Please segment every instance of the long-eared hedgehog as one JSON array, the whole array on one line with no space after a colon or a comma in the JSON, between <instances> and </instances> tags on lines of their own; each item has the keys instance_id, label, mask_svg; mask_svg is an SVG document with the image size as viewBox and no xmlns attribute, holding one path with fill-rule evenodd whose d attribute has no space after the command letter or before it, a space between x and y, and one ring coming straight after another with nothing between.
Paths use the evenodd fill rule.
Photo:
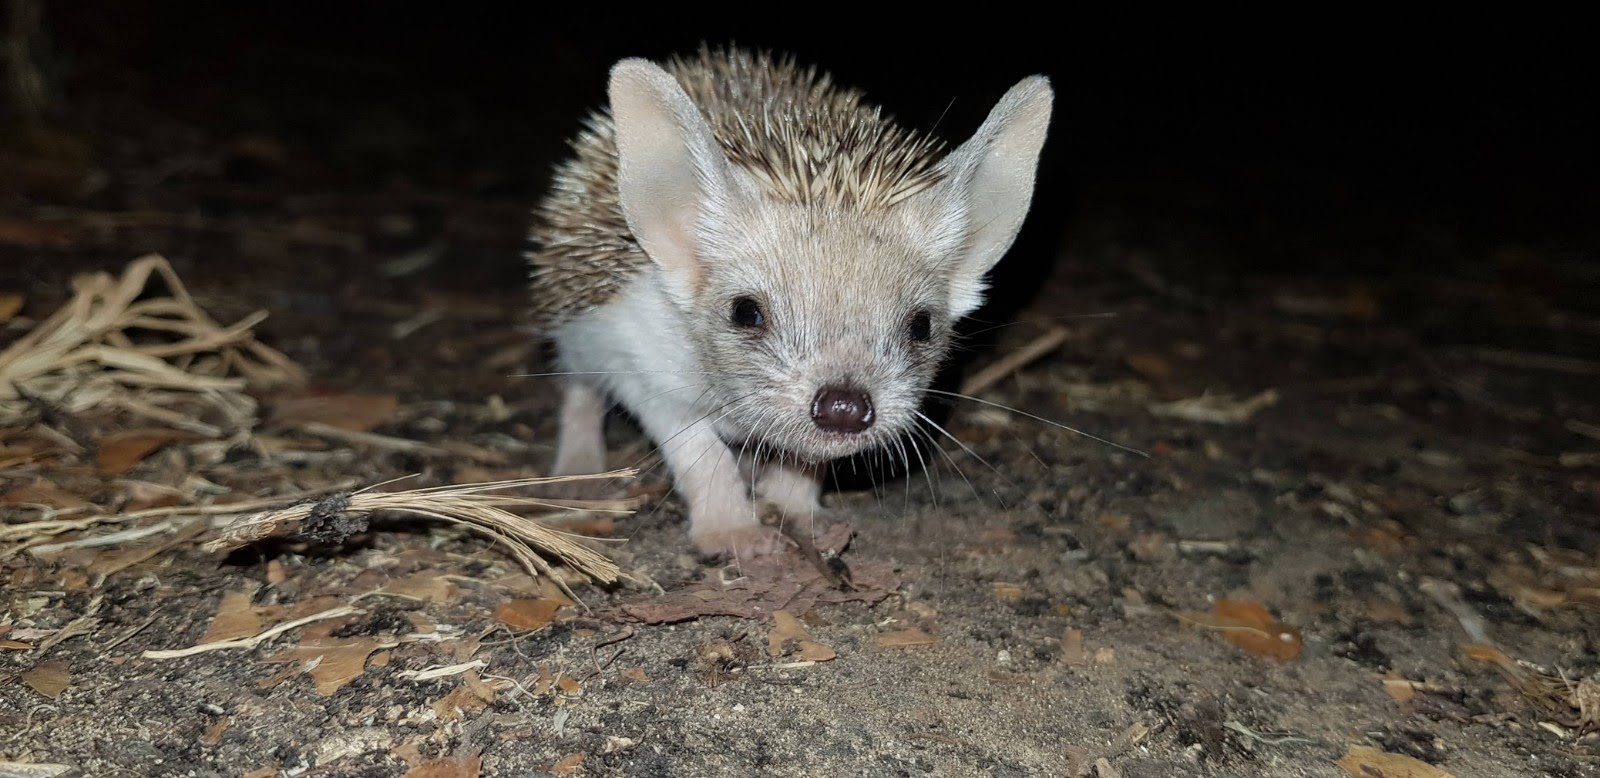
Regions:
<instances>
[{"instance_id":1,"label":"long-eared hedgehog","mask_svg":"<svg viewBox=\"0 0 1600 778\"><path fill-rule=\"evenodd\" d=\"M810 520L820 511L821 467L828 461L878 447L900 458L927 456L914 435L922 397L948 350L952 325L981 302L986 272L1008 251L1029 207L1053 99L1047 78L1030 76L1005 94L970 140L949 152L934 138L900 128L858 91L836 85L827 74L764 54L705 48L696 56L658 64L629 58L611 69L608 110L591 115L535 217L530 255L535 318L553 341L566 384L555 474L599 473L605 465L602 419L612 401L628 409L657 444L689 509L691 537L707 553L767 553L783 546L782 534L759 523L757 504L769 503L790 519Z\"/></svg>"}]
</instances>

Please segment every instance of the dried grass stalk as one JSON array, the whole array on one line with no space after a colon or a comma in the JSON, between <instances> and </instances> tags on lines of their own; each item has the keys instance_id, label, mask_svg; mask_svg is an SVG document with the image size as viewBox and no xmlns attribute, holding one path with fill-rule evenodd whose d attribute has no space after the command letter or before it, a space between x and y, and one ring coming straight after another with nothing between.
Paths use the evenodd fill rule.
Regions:
<instances>
[{"instance_id":1,"label":"dried grass stalk","mask_svg":"<svg viewBox=\"0 0 1600 778\"><path fill-rule=\"evenodd\" d=\"M1600 731L1600 675L1594 675L1575 681L1560 672L1553 673L1539 667L1512 658L1491 645L1475 644L1467 647L1468 658L1491 663L1539 716L1583 734Z\"/></svg>"},{"instance_id":2,"label":"dried grass stalk","mask_svg":"<svg viewBox=\"0 0 1600 778\"><path fill-rule=\"evenodd\" d=\"M508 508L540 507L555 510L579 509L619 513L629 512L637 506L639 500L561 501L504 494L505 490L589 479L632 477L637 472L630 469L595 475L519 479L435 487L397 492L359 491L296 504L240 518L222 528L220 537L203 545L206 551L228 550L271 537L302 537L332 539L364 529L366 517L375 512L400 512L457 524L499 542L530 574L548 576L571 595L546 558L548 555L597 582L610 584L620 579L620 570L610 559L577 541L582 536L554 529L536 520L511 512Z\"/></svg>"},{"instance_id":3,"label":"dried grass stalk","mask_svg":"<svg viewBox=\"0 0 1600 778\"><path fill-rule=\"evenodd\" d=\"M67 304L0 353L0 425L25 422L34 402L45 401L70 414L105 406L208 435L224 431L192 420L194 407L213 410L234 430L249 429L255 421L255 402L243 391L304 383L305 373L283 354L256 341L251 329L267 316L260 311L228 327L218 323L197 305L167 260L154 254L132 261L118 279L105 271L82 275L73 280L73 296ZM166 296L147 296L153 278L166 286Z\"/></svg>"}]
</instances>

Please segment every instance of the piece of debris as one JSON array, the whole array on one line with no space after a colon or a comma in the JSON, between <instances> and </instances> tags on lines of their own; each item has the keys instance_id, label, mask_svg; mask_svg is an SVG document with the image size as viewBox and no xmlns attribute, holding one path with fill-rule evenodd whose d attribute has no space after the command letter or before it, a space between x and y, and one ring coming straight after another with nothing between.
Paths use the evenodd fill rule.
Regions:
<instances>
[{"instance_id":1,"label":"piece of debris","mask_svg":"<svg viewBox=\"0 0 1600 778\"><path fill-rule=\"evenodd\" d=\"M671 623L713 616L728 616L766 620L779 610L803 614L819 603L879 602L900 586L892 565L871 560L850 565L850 588L835 588L806 555L793 551L740 561L737 577L726 578L722 569L707 570L703 582L660 596L646 597L621 604L613 614L622 619L650 624ZM850 529L837 525L814 540L815 548L836 561L851 538Z\"/></svg>"},{"instance_id":2,"label":"piece of debris","mask_svg":"<svg viewBox=\"0 0 1600 778\"><path fill-rule=\"evenodd\" d=\"M191 442L201 438L197 434L180 430L152 428L119 431L96 440L96 465L103 476L121 476L132 470L141 462L155 452L172 443Z\"/></svg>"},{"instance_id":3,"label":"piece of debris","mask_svg":"<svg viewBox=\"0 0 1600 778\"><path fill-rule=\"evenodd\" d=\"M580 752L564 757L549 768L550 773L559 776L577 775L583 770L582 766L587 754Z\"/></svg>"},{"instance_id":4,"label":"piece of debris","mask_svg":"<svg viewBox=\"0 0 1600 778\"><path fill-rule=\"evenodd\" d=\"M219 601L216 613L206 631L200 640L201 644L235 640L256 635L262 631L262 616L252 604L254 590L236 590L225 593Z\"/></svg>"},{"instance_id":5,"label":"piece of debris","mask_svg":"<svg viewBox=\"0 0 1600 778\"><path fill-rule=\"evenodd\" d=\"M1576 730L1580 734L1600 731L1600 673L1574 681L1562 673L1549 672L1528 663L1517 661L1491 645L1473 644L1466 647L1464 653L1470 659L1492 664L1537 714L1565 728Z\"/></svg>"},{"instance_id":6,"label":"piece of debris","mask_svg":"<svg viewBox=\"0 0 1600 778\"><path fill-rule=\"evenodd\" d=\"M251 637L203 643L186 649L162 650L146 650L141 656L148 659L164 659L177 658L210 651L236 649L251 649L285 632L319 621L361 614L360 610L350 606L339 606L279 624Z\"/></svg>"},{"instance_id":7,"label":"piece of debris","mask_svg":"<svg viewBox=\"0 0 1600 778\"><path fill-rule=\"evenodd\" d=\"M1352 778L1455 778L1451 773L1409 756L1386 752L1367 746L1352 746L1344 757L1335 763Z\"/></svg>"},{"instance_id":8,"label":"piece of debris","mask_svg":"<svg viewBox=\"0 0 1600 778\"><path fill-rule=\"evenodd\" d=\"M1224 639L1255 655L1285 661L1298 658L1302 650L1302 639L1299 630L1278 622L1262 604L1245 600L1218 599L1211 614L1196 613L1178 614L1180 620L1202 628L1219 632Z\"/></svg>"},{"instance_id":9,"label":"piece of debris","mask_svg":"<svg viewBox=\"0 0 1600 778\"><path fill-rule=\"evenodd\" d=\"M277 399L273 401L267 423L267 427L298 428L310 424L319 424L346 431L368 432L392 419L400 406L394 394L376 394L321 392Z\"/></svg>"},{"instance_id":10,"label":"piece of debris","mask_svg":"<svg viewBox=\"0 0 1600 778\"><path fill-rule=\"evenodd\" d=\"M879 634L874 639L874 643L881 648L907 648L931 646L940 642L937 637L930 635L919 628L912 628Z\"/></svg>"},{"instance_id":11,"label":"piece of debris","mask_svg":"<svg viewBox=\"0 0 1600 778\"><path fill-rule=\"evenodd\" d=\"M66 775L76 770L73 766L54 763L45 763L0 761L0 778L55 778Z\"/></svg>"},{"instance_id":12,"label":"piece of debris","mask_svg":"<svg viewBox=\"0 0 1600 778\"><path fill-rule=\"evenodd\" d=\"M1084 667L1089 665L1089 658L1085 651L1084 642L1084 635L1081 629L1072 628L1066 631L1060 641L1060 662L1070 667Z\"/></svg>"},{"instance_id":13,"label":"piece of debris","mask_svg":"<svg viewBox=\"0 0 1600 778\"><path fill-rule=\"evenodd\" d=\"M1276 404L1281 398L1275 389L1269 389L1241 401L1229 395L1217 395L1205 394L1198 397L1151 405L1149 409L1154 415L1198 422L1230 425L1247 423L1258 411Z\"/></svg>"},{"instance_id":14,"label":"piece of debris","mask_svg":"<svg viewBox=\"0 0 1600 778\"><path fill-rule=\"evenodd\" d=\"M319 529L324 523L363 519L376 512L407 513L458 524L499 542L531 575L551 576L572 597L543 554L547 554L601 584L617 582L621 572L610 559L537 520L511 512L508 508L568 509L568 503L504 494L505 490L587 479L629 478L636 474L632 469L595 475L552 478L529 478L473 484L443 486L396 492L360 491L297 504L237 519L221 529L221 537L205 544L206 551L230 550L270 537L291 537ZM580 506L587 510L627 512L636 504L630 500L585 501Z\"/></svg>"},{"instance_id":15,"label":"piece of debris","mask_svg":"<svg viewBox=\"0 0 1600 778\"><path fill-rule=\"evenodd\" d=\"M55 699L70 685L71 679L70 664L64 661L54 660L39 663L32 668L20 674L22 682L46 698Z\"/></svg>"},{"instance_id":16,"label":"piece of debris","mask_svg":"<svg viewBox=\"0 0 1600 778\"><path fill-rule=\"evenodd\" d=\"M516 630L535 630L543 627L549 623L563 603L557 600L541 598L512 600L502 604L495 612L494 619Z\"/></svg>"},{"instance_id":17,"label":"piece of debris","mask_svg":"<svg viewBox=\"0 0 1600 778\"><path fill-rule=\"evenodd\" d=\"M365 672L368 658L376 651L398 645L398 641L367 636L341 638L331 637L332 625L323 624L304 630L300 643L268 658L269 663L292 662L312 676L316 691L323 696L330 696Z\"/></svg>"},{"instance_id":18,"label":"piece of debris","mask_svg":"<svg viewBox=\"0 0 1600 778\"><path fill-rule=\"evenodd\" d=\"M997 601L1007 603L1014 603L1021 600L1025 592L1022 586L1012 583L999 582L992 584L991 590L994 597Z\"/></svg>"},{"instance_id":19,"label":"piece of debris","mask_svg":"<svg viewBox=\"0 0 1600 778\"><path fill-rule=\"evenodd\" d=\"M376 593L424 602L443 603L451 601L455 593L455 588L443 574L436 572L421 572L389 582Z\"/></svg>"},{"instance_id":20,"label":"piece of debris","mask_svg":"<svg viewBox=\"0 0 1600 778\"><path fill-rule=\"evenodd\" d=\"M475 755L470 757L436 759L421 764L408 770L402 778L480 778L482 757Z\"/></svg>"},{"instance_id":21,"label":"piece of debris","mask_svg":"<svg viewBox=\"0 0 1600 778\"><path fill-rule=\"evenodd\" d=\"M1426 576L1419 584L1417 588L1455 617L1472 644L1492 644L1485 621L1473 608L1462 599L1459 586L1453 583Z\"/></svg>"},{"instance_id":22,"label":"piece of debris","mask_svg":"<svg viewBox=\"0 0 1600 778\"><path fill-rule=\"evenodd\" d=\"M473 660L468 662L445 666L436 666L423 669L402 671L396 674L397 677L414 681L426 681L466 673L487 667L487 663L483 660Z\"/></svg>"},{"instance_id":23,"label":"piece of debris","mask_svg":"<svg viewBox=\"0 0 1600 778\"><path fill-rule=\"evenodd\" d=\"M833 660L837 656L833 649L814 640L798 619L786 611L780 610L773 613L774 626L769 635L768 656L775 658L793 653L802 661L820 662Z\"/></svg>"},{"instance_id":24,"label":"piece of debris","mask_svg":"<svg viewBox=\"0 0 1600 778\"><path fill-rule=\"evenodd\" d=\"M978 395L1012 374L1055 351L1070 337L1069 331L1062 327L1053 327L1024 346L974 373L960 386L960 393L968 395Z\"/></svg>"}]
</instances>

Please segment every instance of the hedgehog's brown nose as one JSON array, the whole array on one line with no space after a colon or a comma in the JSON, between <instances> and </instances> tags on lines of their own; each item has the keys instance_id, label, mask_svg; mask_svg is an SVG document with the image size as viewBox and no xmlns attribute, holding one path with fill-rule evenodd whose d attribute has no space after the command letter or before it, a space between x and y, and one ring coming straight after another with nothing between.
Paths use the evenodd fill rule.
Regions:
<instances>
[{"instance_id":1,"label":"hedgehog's brown nose","mask_svg":"<svg viewBox=\"0 0 1600 778\"><path fill-rule=\"evenodd\" d=\"M815 396L811 409L811 417L818 428L831 432L854 434L860 433L871 427L876 419L870 396L860 390L835 386L821 388Z\"/></svg>"}]
</instances>

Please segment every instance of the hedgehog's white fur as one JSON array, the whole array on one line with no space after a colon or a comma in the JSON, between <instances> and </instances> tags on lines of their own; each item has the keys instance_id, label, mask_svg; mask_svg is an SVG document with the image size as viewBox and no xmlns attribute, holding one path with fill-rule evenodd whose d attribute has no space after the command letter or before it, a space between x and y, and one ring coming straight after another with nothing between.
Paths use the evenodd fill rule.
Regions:
<instances>
[{"instance_id":1,"label":"hedgehog's white fur","mask_svg":"<svg viewBox=\"0 0 1600 778\"><path fill-rule=\"evenodd\" d=\"M1028 78L1008 92L970 142L938 160L936 143L905 132L822 75L764 57L731 50L661 67L636 59L617 64L610 82L611 114L594 119L576 143L577 157L562 168L534 231L535 292L563 368L570 372L556 473L597 472L605 467L601 420L609 400L630 409L660 449L688 506L694 539L707 551L758 551L776 546L776 535L760 529L746 476L754 482L754 496L802 516L817 508L819 464L870 447L892 447L913 424L922 394L947 350L950 324L980 303L984 275L1008 248L1026 212L1050 110L1050 91L1043 77ZM871 396L877 423L858 435L827 432L812 424L809 407L819 387L848 385ZM744 296L760 302L768 323L757 331L729 324L729 302ZM925 342L908 336L908 324L919 312L932 313L932 333Z\"/></svg>"}]
</instances>

